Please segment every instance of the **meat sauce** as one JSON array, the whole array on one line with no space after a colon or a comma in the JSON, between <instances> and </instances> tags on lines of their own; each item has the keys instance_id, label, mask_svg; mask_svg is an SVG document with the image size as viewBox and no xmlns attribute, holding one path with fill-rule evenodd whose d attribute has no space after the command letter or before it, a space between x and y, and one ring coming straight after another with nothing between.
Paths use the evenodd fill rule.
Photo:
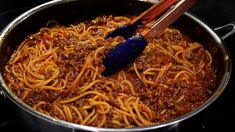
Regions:
<instances>
[{"instance_id":1,"label":"meat sauce","mask_svg":"<svg viewBox=\"0 0 235 132\"><path fill-rule=\"evenodd\" d=\"M207 54L205 49L201 46L192 50L186 50L193 46L198 47L197 43L186 41L185 38L179 30L172 28L168 28L158 37L149 41L149 44L143 53L136 59L134 63L129 65L121 71L109 77L99 76L100 81L113 81L114 84L110 84L110 86L116 84L111 90L112 94L104 86L104 84L98 83L94 84L91 89L104 93L110 99L106 102L112 107L110 111L106 116L106 121L104 127L127 127L121 118L120 121L121 126L111 122L114 117L112 110L113 108L121 109L121 104L117 100L117 98L120 93L133 96L130 94L132 92L128 85L117 85L121 80L129 80L132 84L135 95L141 102L138 106L143 113L148 113L150 107L153 114L149 120L155 123L159 123L173 119L196 109L200 106L211 96L213 88L216 84L216 74L215 70L210 63L210 58ZM41 108L43 112L60 119L66 120L57 110L56 112L51 104L57 101L74 97L80 93L80 86L73 89L69 89L79 74L90 53L103 46L105 48L99 54L96 60L93 61L93 66L98 68L98 73L102 73L105 67L103 66L102 61L105 56L114 47L113 40L117 43L125 41L123 37L104 39L100 39L95 42L89 41L87 36L79 39L72 34L67 34L66 39L58 37L57 39L49 38L44 40L38 39L46 37L38 37L32 36L27 38L33 45L41 42L46 43L52 39L55 47L59 47L56 53L58 58L55 62L59 69L59 74L55 79L67 78L66 87L62 90L57 91L49 90L31 89L24 101L24 102L33 107L38 103L42 101L46 102L49 105L43 105ZM113 30L117 25L115 26L109 23L110 19L114 20L114 16L102 16L90 21L85 22L86 28L93 26L105 26ZM5 73L5 78L11 78L16 85L11 85L11 88L15 94L21 98L25 90L30 88L25 84L18 80L13 74ZM92 95L87 95L78 102L73 102L72 105L77 107L77 108L89 105L88 98L93 97ZM91 36L99 36L104 37L105 33L101 28L90 33ZM89 85L91 82L89 76L84 75L80 82L81 85ZM102 120L101 116L97 116L94 122L90 123L91 126L97 126ZM47 35L49 31L47 30L41 30L39 36ZM53 74L53 72L45 72L45 78L50 78ZM133 126L131 127L137 126L132 118L128 118L128 120ZM69 122L82 123L78 118L74 118ZM88 42L82 45L81 46L80 41L87 41ZM64 50L65 46L72 49L73 50ZM18 64L9 64L9 68ZM117 23L125 20L116 20ZM88 108L87 113L92 112ZM20 61L25 61L23 57ZM73 44L73 48L69 47ZM178 50L182 50L183 54ZM154 71L150 69L154 67ZM141 77L137 74L138 71ZM183 74L177 74L181 72ZM179 78L175 76L180 76Z\"/></svg>"}]
</instances>

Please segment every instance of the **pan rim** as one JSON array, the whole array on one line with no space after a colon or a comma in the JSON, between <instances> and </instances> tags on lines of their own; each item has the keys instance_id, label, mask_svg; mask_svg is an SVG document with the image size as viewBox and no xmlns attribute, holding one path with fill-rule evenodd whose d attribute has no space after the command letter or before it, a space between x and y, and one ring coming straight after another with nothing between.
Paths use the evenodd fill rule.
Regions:
<instances>
[{"instance_id":1,"label":"pan rim","mask_svg":"<svg viewBox=\"0 0 235 132\"><path fill-rule=\"evenodd\" d=\"M2 75L1 73L0 76L0 81L2 89L7 96L11 100L18 106L25 111L30 114L37 117L56 125L62 126L76 130L78 129L82 130L95 131L143 131L157 129L162 128L167 126L171 126L189 118L195 115L203 110L207 107L219 97L225 89L228 82L231 74L231 58L228 51L224 45L223 46L223 42L217 34L206 24L196 17L189 13L185 13L184 15L188 17L204 28L211 35L220 46L223 51L221 52L226 52L227 56L225 59L227 59L226 62L226 69L230 69L230 70L226 71L226 72L222 78L221 81L217 87L218 87L213 95L201 106L193 111L192 111L172 120L158 124L143 127L127 128L101 128L89 126L82 125L69 122L58 119L56 119L52 117L35 110L31 107L29 106L20 99L7 87ZM62 4L67 2L76 1L74 0L55 0L40 5L33 8L27 11L16 18L3 29L0 36L0 47L2 47L2 43L4 42L4 37L8 35L9 31L13 29L20 23L29 17L33 14L42 10L58 4ZM143 0L135 0L138 1L142 1L143 3Z\"/></svg>"}]
</instances>

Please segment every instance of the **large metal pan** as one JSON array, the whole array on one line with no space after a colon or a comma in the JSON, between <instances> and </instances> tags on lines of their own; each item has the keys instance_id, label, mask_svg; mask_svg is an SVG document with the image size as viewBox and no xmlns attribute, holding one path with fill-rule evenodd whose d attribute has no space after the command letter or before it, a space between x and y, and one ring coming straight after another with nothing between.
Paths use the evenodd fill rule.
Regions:
<instances>
[{"instance_id":1,"label":"large metal pan","mask_svg":"<svg viewBox=\"0 0 235 132\"><path fill-rule=\"evenodd\" d=\"M113 129L92 127L71 123L53 118L34 110L18 98L7 86L3 78L4 67L12 54L20 42L28 35L37 32L40 28L44 26L46 22L53 19L63 24L70 24L76 21L82 21L93 18L96 16L105 14L124 15L137 15L151 6L153 4L141 1L125 0L54 0L36 7L26 12L15 19L1 32L0 41L0 69L1 73L0 77L1 87L3 91L7 96L15 105L19 112L17 112L26 126L30 129L34 131L53 132L51 131L62 132L71 132L83 130L94 131L133 131L158 130L167 129L175 124L180 122L195 115L207 107L219 97L228 83L231 72L231 60L228 51L224 45L221 38L209 27L199 19L190 14L186 13L179 19L173 25L189 36L194 40L202 43L207 50L211 52L214 61L213 64L217 70L217 74L218 82L213 92L213 94L202 106L195 110L177 118L160 124L138 128L128 128Z\"/></svg>"}]
</instances>

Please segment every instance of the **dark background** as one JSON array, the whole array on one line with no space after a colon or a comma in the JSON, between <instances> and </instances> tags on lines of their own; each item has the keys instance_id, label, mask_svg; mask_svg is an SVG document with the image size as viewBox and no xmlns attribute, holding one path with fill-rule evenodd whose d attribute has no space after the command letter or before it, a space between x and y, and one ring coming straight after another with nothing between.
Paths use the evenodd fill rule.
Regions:
<instances>
[{"instance_id":1,"label":"dark background","mask_svg":"<svg viewBox=\"0 0 235 132\"><path fill-rule=\"evenodd\" d=\"M235 91L233 83L235 76L233 72L229 83L227 87L220 97L213 103L203 111L196 115L178 124L175 128L169 131L176 132L200 132L223 131L235 131L235 102ZM198 2L189 12L197 16L211 27L213 28L221 26L231 22L235 20L235 0L198 0ZM25 11L39 4L46 2L48 0L0 0L0 31L13 19L20 14ZM4 97L0 96L0 132L10 132L19 131L28 132L27 128L23 127L21 124L21 120L17 118L16 113L9 100L5 99ZM224 41L230 53L233 60L233 65L235 60L235 35L233 35Z\"/></svg>"}]
</instances>

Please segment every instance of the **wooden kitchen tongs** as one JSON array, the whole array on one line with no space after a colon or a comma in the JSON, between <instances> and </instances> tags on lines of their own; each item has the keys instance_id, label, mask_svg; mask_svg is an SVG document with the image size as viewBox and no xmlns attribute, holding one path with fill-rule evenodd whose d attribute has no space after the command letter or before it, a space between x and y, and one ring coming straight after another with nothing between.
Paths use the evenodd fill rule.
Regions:
<instances>
[{"instance_id":1,"label":"wooden kitchen tongs","mask_svg":"<svg viewBox=\"0 0 235 132\"><path fill-rule=\"evenodd\" d=\"M111 50L103 61L105 68L104 72L102 73L105 77L112 74L123 68L134 61L142 52L144 50L148 43L147 43L146 39L151 39L155 37L161 33L162 31L168 27L182 15L193 5L196 3L196 0L163 0L159 1L150 8L134 19L130 24L124 25L123 25L112 31L105 38L120 36L124 37L126 40L125 42L118 44L115 48ZM151 21L151 25L150 28L144 30L143 32L135 34L137 28L142 25L150 24Z\"/></svg>"}]
</instances>

